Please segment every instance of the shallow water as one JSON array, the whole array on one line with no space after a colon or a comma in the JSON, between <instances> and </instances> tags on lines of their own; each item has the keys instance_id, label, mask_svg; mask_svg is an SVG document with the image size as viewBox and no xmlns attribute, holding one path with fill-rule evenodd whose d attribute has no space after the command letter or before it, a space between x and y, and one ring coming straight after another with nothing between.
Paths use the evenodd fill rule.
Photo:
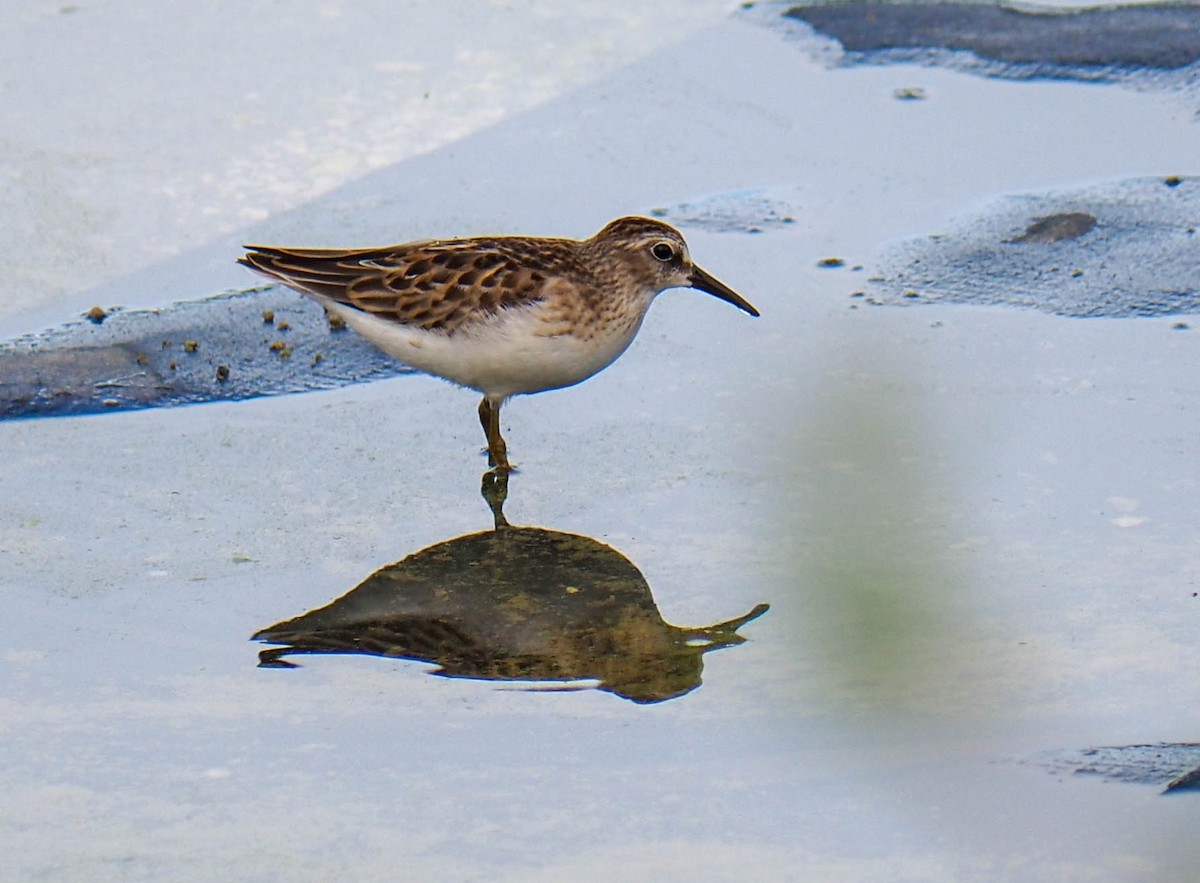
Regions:
<instances>
[{"instance_id":1,"label":"shallow water","mask_svg":"<svg viewBox=\"0 0 1200 883\"><path fill-rule=\"evenodd\" d=\"M588 233L592 215L700 204L710 195L759 190L799 211L757 234L684 226L695 258L763 309L756 321L709 297L670 291L656 304L630 353L591 382L506 406L505 433L516 464L504 511L510 523L593 539L633 565L665 623L721 623L769 602L771 610L737 630L746 642L704 655L700 685L657 703L636 703L572 679L570 691L430 674L431 665L373 654L303 655L298 669L261 668L256 631L323 606L406 555L494 527L478 487L484 463L473 395L416 375L288 397L0 424L0 570L4 584L4 744L0 833L16 859L0 873L14 879L504 879L1193 880L1195 795L1077 775L1046 757L1101 746L1195 741L1197 561L1195 334L1168 319L1091 321L991 306L871 307L850 296L893 239L922 236L1006 191L1193 170L1196 128L1182 97L1062 83L999 83L926 68L827 69L769 30L730 21L564 102L363 182L308 210L315 231L353 213L362 240L404 213L444 211L448 186L484 227L497 217L533 232ZM152 276L166 280L232 246L215 242ZM1126 118L1115 144L1095 142L1091 123ZM381 193L404 193L372 214L348 210ZM917 84L927 101L897 102L892 89ZM661 132L669 157L645 152L646 132ZM739 70L713 70L716 57L742 58ZM555 201L566 179L582 197Z\"/></svg>"}]
</instances>

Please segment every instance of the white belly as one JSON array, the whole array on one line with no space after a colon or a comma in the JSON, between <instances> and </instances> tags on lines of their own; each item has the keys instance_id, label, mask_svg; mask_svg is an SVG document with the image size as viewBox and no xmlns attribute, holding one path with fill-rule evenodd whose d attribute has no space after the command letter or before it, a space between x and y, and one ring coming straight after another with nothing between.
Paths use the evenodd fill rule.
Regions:
<instances>
[{"instance_id":1,"label":"white belly","mask_svg":"<svg viewBox=\"0 0 1200 883\"><path fill-rule=\"evenodd\" d=\"M532 308L504 310L485 325L458 329L453 335L401 325L362 311L314 297L343 318L347 324L388 355L417 370L478 391L495 400L511 396L567 387L579 383L608 366L626 350L636 335L641 319L625 332L583 340L570 335L537 335L538 323Z\"/></svg>"}]
</instances>

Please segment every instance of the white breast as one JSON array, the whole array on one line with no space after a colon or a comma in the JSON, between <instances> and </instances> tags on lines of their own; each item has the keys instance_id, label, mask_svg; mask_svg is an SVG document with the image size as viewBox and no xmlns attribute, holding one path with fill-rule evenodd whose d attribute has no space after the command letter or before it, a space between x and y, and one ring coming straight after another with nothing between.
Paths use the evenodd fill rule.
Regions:
<instances>
[{"instance_id":1,"label":"white breast","mask_svg":"<svg viewBox=\"0 0 1200 883\"><path fill-rule=\"evenodd\" d=\"M407 326L318 297L314 297L385 353L415 369L480 392L494 399L566 387L579 383L608 366L626 350L640 328L641 316L630 328L586 340L565 334L549 336L537 332L546 328L538 322L536 306L503 310L484 323L459 328L453 335Z\"/></svg>"}]
</instances>

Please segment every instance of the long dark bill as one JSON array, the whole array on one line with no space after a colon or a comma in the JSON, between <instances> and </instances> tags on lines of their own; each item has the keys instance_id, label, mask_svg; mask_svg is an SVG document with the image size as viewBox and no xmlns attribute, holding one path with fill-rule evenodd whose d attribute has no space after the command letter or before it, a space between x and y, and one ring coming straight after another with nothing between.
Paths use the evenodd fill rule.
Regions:
<instances>
[{"instance_id":1,"label":"long dark bill","mask_svg":"<svg viewBox=\"0 0 1200 883\"><path fill-rule=\"evenodd\" d=\"M691 287L706 292L735 306L753 316L757 317L761 314L757 309L726 285L700 268L693 265L690 279Z\"/></svg>"}]
</instances>

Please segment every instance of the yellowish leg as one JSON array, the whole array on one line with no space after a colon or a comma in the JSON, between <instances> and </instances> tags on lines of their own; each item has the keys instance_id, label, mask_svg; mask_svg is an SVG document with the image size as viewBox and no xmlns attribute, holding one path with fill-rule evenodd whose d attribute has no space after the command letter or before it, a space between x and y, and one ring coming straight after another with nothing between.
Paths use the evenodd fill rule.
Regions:
<instances>
[{"instance_id":1,"label":"yellowish leg","mask_svg":"<svg viewBox=\"0 0 1200 883\"><path fill-rule=\"evenodd\" d=\"M499 419L501 402L492 403L486 396L481 402L479 408L479 417L487 439L489 456L489 465L500 471L509 472L512 468L508 462L505 442L501 435Z\"/></svg>"}]
</instances>

